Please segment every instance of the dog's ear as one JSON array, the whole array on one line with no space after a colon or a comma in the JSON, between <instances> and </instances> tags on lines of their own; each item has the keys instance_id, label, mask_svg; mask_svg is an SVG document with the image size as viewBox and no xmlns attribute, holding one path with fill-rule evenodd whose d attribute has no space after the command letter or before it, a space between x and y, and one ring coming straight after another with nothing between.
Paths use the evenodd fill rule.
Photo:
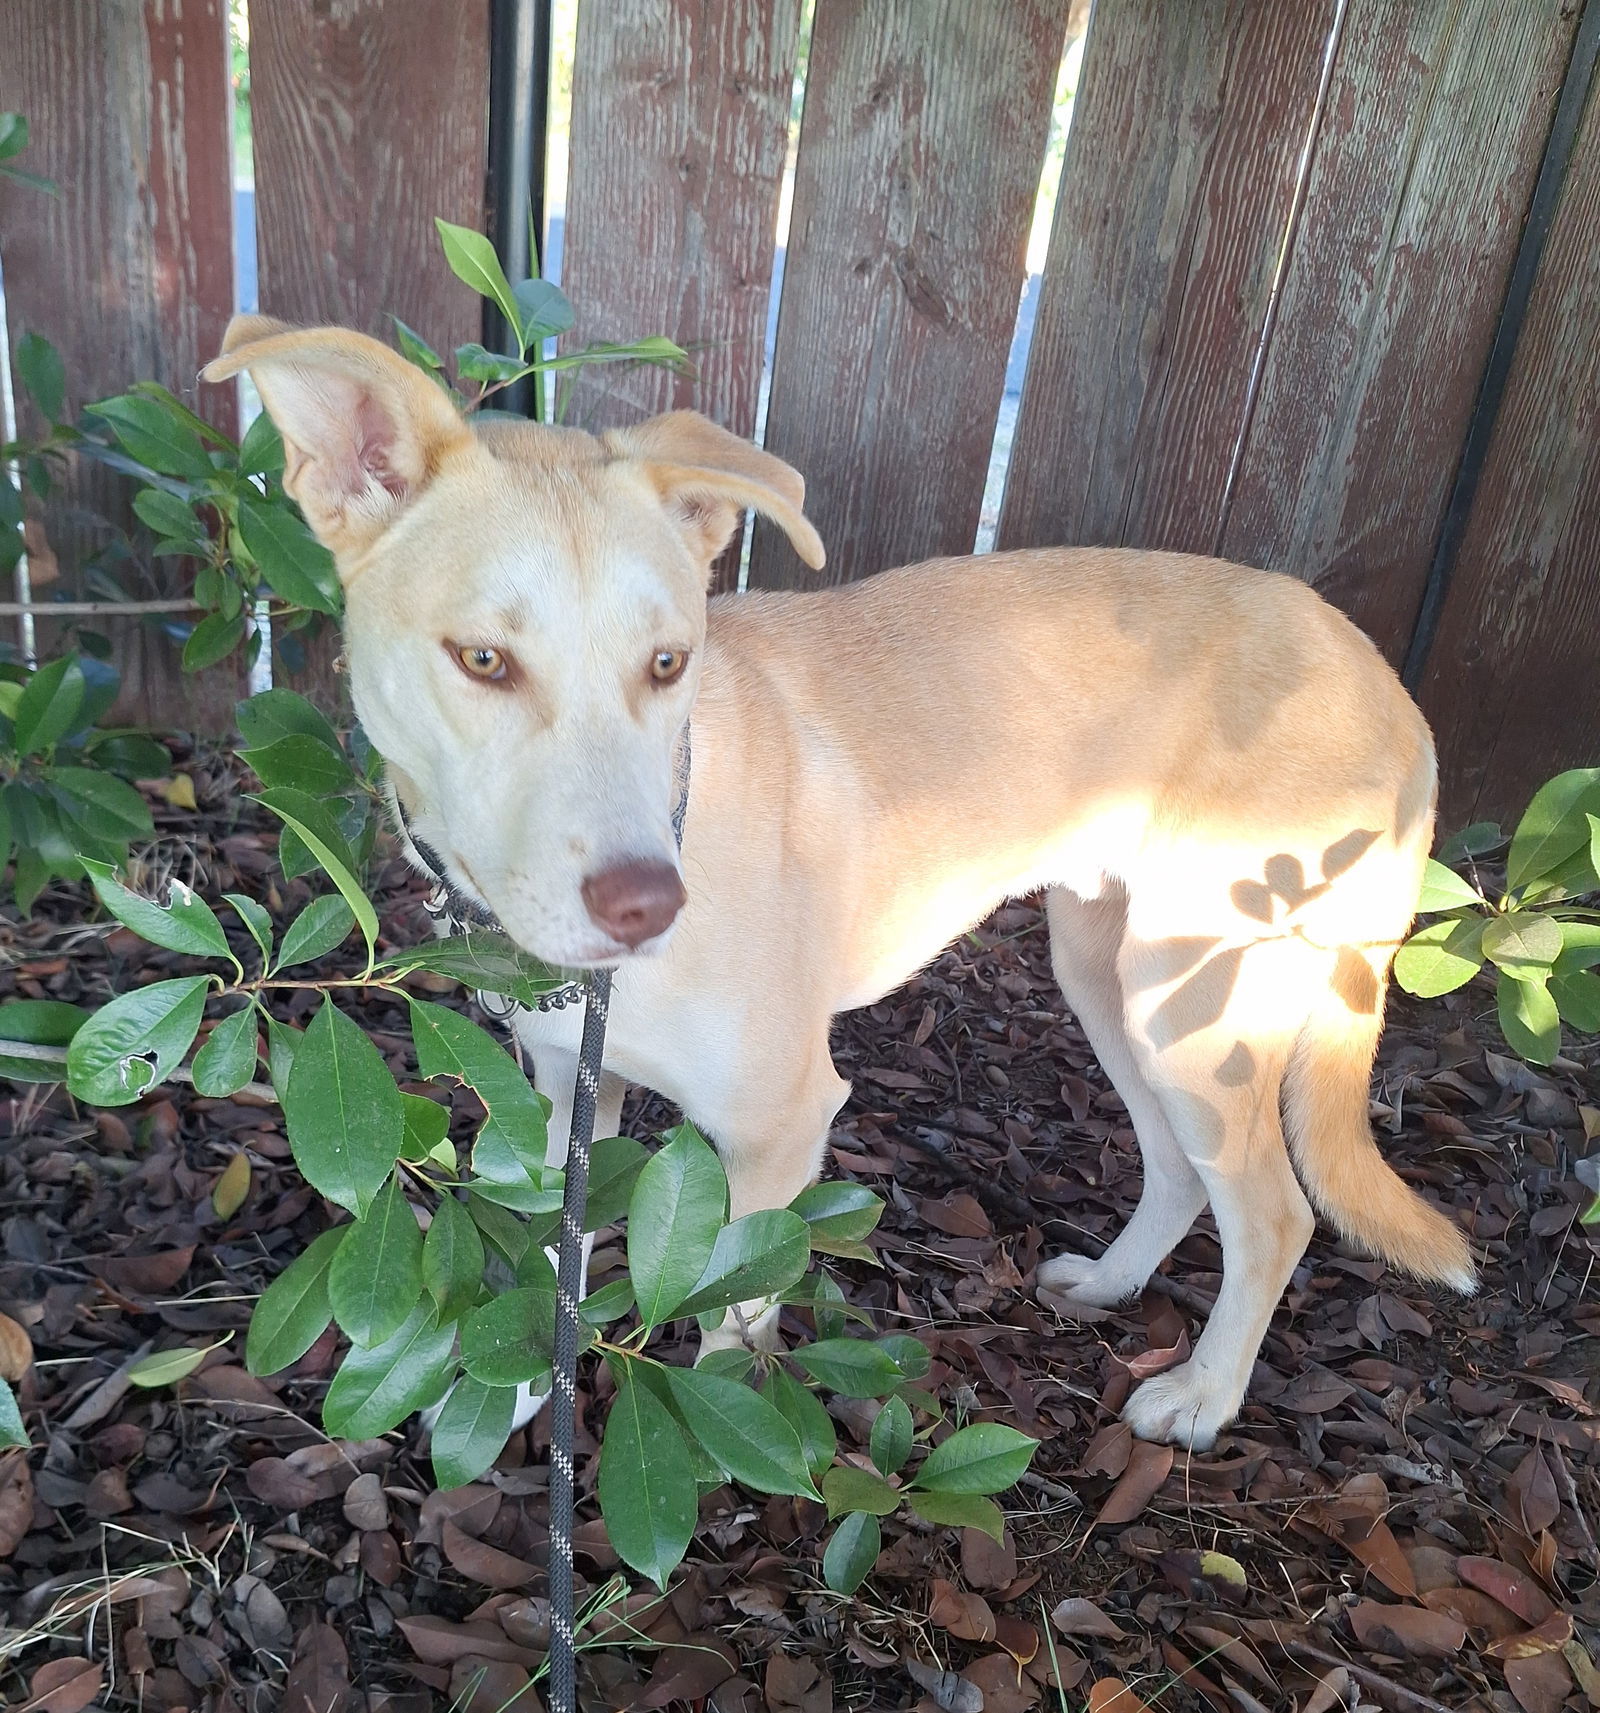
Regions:
<instances>
[{"instance_id":1,"label":"dog's ear","mask_svg":"<svg viewBox=\"0 0 1600 1713\"><path fill-rule=\"evenodd\" d=\"M642 464L664 502L681 524L697 557L709 565L733 535L741 508L747 507L779 524L806 565L821 570L827 558L820 537L803 512L805 483L792 467L691 410L679 410L601 436L608 452Z\"/></svg>"},{"instance_id":2,"label":"dog's ear","mask_svg":"<svg viewBox=\"0 0 1600 1713\"><path fill-rule=\"evenodd\" d=\"M221 381L248 370L285 444L285 487L300 505L314 533L341 561L341 570L376 540L405 506L426 486L450 452L471 444L471 434L442 388L377 340L340 328L295 329L265 317L238 315L228 325L222 353L202 370L204 380Z\"/></svg>"}]
</instances>

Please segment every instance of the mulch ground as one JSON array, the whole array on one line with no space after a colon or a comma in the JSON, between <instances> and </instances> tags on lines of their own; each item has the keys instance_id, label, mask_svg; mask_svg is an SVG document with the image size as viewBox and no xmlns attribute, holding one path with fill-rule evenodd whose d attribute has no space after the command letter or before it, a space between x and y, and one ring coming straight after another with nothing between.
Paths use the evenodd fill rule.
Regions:
<instances>
[{"instance_id":1,"label":"mulch ground","mask_svg":"<svg viewBox=\"0 0 1600 1713\"><path fill-rule=\"evenodd\" d=\"M807 1502L712 1494L685 1568L666 1599L637 1596L626 1611L648 1643L587 1653L586 1707L828 1713L828 1709L1079 1710L1526 1709L1600 1707L1600 1308L1575 1161L1600 1149L1600 1051L1591 1040L1546 1074L1500 1054L1485 990L1394 1008L1375 1087L1374 1119L1392 1162L1467 1225L1485 1265L1483 1294L1465 1302L1429 1293L1319 1235L1274 1319L1242 1421L1203 1457L1132 1442L1115 1414L1136 1379L1184 1358L1219 1285L1219 1250L1203 1221L1138 1305L1087 1324L1065 1324L1030 1292L1041 1255L1107 1243L1138 1199L1138 1155L1124 1112L1054 991L1039 911L1010 906L892 999L840 1022L836 1057L854 1086L832 1166L887 1197L876 1268L843 1267L852 1300L934 1349L932 1381L954 1414L1013 1422L1042 1441L1032 1472L1007 1498L1007 1541L886 1519L884 1555L855 1598L827 1593L817 1566L826 1518ZM339 1350L329 1336L286 1376L252 1379L239 1354L252 1298L326 1224L328 1210L296 1176L275 1106L203 1100L176 1083L116 1113L80 1109L59 1089L11 1089L0 1110L0 1371L15 1376L35 1449L0 1455L0 1705L58 1713L89 1707L310 1712L539 1707L528 1673L542 1660L546 1427L536 1421L481 1484L439 1495L415 1430L366 1444L328 1443L317 1410ZM58 888L29 922L0 921L0 994L84 1002L187 966L88 916L78 889ZM273 841L221 761L191 758L201 812L164 809L145 873L264 896L281 921L306 899L304 884L272 889ZM203 1367L174 1388L130 1388L125 1371L151 1350L216 1343ZM424 933L417 887L387 863L388 932L407 944ZM401 1073L410 1072L404 1014L381 1000L359 1012ZM591 1503L582 1512L580 1572L594 1590L616 1570ZM249 1194L226 1220L211 1201L221 1173L243 1153ZM591 1487L604 1377L591 1375L579 1483ZM840 1447L864 1452L873 1407L839 1402ZM635 1102L628 1123L641 1136L673 1116L657 1102ZM472 1097L456 1095L458 1135L471 1133Z\"/></svg>"}]
</instances>

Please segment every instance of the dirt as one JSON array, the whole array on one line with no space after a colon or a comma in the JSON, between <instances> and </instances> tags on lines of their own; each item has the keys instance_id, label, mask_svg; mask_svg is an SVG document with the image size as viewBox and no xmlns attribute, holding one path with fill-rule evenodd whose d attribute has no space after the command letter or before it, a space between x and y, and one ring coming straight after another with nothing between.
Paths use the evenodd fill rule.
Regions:
<instances>
[{"instance_id":1,"label":"dirt","mask_svg":"<svg viewBox=\"0 0 1600 1713\"><path fill-rule=\"evenodd\" d=\"M1547 1072L1503 1054L1487 989L1393 1007L1374 1087L1374 1125L1399 1172L1463 1221L1483 1262L1483 1291L1468 1301L1421 1289L1319 1233L1274 1319L1241 1421L1200 1457L1131 1442L1115 1413L1137 1379L1184 1359L1218 1287L1220 1252L1204 1220L1137 1304L1087 1324L1064 1322L1032 1295L1040 1256L1108 1243L1138 1198L1138 1153L1124 1112L1054 990L1038 909L1009 906L890 1000L839 1022L835 1055L856 1091L839 1124L832 1168L886 1197L875 1266L841 1264L852 1301L933 1348L932 1385L955 1417L1009 1421L1041 1440L1032 1473L1006 1498L1007 1540L885 1518L883 1556L856 1597L827 1593L817 1563L829 1527L818 1506L719 1490L669 1596L635 1595L585 1658L585 1708L828 1709L1100 1710L1555 1709L1600 1706L1600 1378L1596 1248L1573 1163L1600 1150L1600 1050L1589 1040ZM389 1710L541 1706L529 1677L544 1655L545 1423L521 1432L483 1483L438 1495L416 1429L361 1446L327 1442L317 1408L340 1351L330 1335L283 1377L248 1375L240 1351L252 1299L329 1219L295 1172L275 1105L205 1100L173 1083L131 1108L96 1113L52 1087L10 1090L0 1114L0 1372L13 1374L35 1448L0 1456L0 1701L17 1709ZM97 1001L189 965L91 917L80 889L56 887L29 922L0 921L0 996ZM274 886L273 840L220 757L188 756L201 810L164 808L142 875L261 895L281 921L307 898L304 883ZM424 933L418 888L391 858L379 863L386 932L406 944ZM217 1346L176 1386L131 1388L125 1370L150 1350ZM401 1076L413 1074L403 1011L379 997L357 1009ZM595 1592L617 1571L591 1501L580 1507L580 1574ZM579 1489L591 1493L605 1376L587 1377ZM875 1405L835 1404L842 1451L863 1454ZM238 1209L219 1217L213 1192L241 1154L249 1181ZM643 1136L674 1118L660 1101L632 1101L626 1123ZM304 993L279 1012L302 1022L315 997ZM474 1103L460 1094L457 1133L470 1133Z\"/></svg>"}]
</instances>

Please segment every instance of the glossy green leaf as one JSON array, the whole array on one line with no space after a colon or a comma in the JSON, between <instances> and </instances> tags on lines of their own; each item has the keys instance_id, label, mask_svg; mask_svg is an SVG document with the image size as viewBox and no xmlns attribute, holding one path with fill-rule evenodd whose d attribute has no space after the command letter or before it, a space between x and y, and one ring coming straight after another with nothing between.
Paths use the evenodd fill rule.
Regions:
<instances>
[{"instance_id":1,"label":"glossy green leaf","mask_svg":"<svg viewBox=\"0 0 1600 1713\"><path fill-rule=\"evenodd\" d=\"M898 1508L901 1495L878 1475L851 1465L839 1464L828 1470L822 1479L821 1490L831 1518L849 1511L865 1511L880 1516L889 1514Z\"/></svg>"},{"instance_id":2,"label":"glossy green leaf","mask_svg":"<svg viewBox=\"0 0 1600 1713\"><path fill-rule=\"evenodd\" d=\"M804 1219L817 1235L860 1242L875 1229L883 1213L884 1204L881 1198L864 1186L844 1180L830 1180L809 1186L790 1204L792 1211Z\"/></svg>"},{"instance_id":3,"label":"glossy green leaf","mask_svg":"<svg viewBox=\"0 0 1600 1713\"><path fill-rule=\"evenodd\" d=\"M475 1481L489 1469L504 1448L512 1430L517 1396L516 1387L489 1386L465 1374L455 1383L432 1429L431 1455L438 1488L446 1490Z\"/></svg>"},{"instance_id":4,"label":"glossy green leaf","mask_svg":"<svg viewBox=\"0 0 1600 1713\"><path fill-rule=\"evenodd\" d=\"M253 419L240 444L238 458L238 468L241 475L264 475L281 480L285 464L285 455L281 434L266 412L262 411Z\"/></svg>"},{"instance_id":5,"label":"glossy green leaf","mask_svg":"<svg viewBox=\"0 0 1600 1713\"><path fill-rule=\"evenodd\" d=\"M1482 856L1504 842L1505 835L1497 823L1484 821L1474 823L1445 839L1440 846L1437 859L1443 864L1451 865L1467 858Z\"/></svg>"},{"instance_id":6,"label":"glossy green leaf","mask_svg":"<svg viewBox=\"0 0 1600 1713\"><path fill-rule=\"evenodd\" d=\"M706 1452L729 1476L759 1492L820 1497L812 1484L803 1449L794 1430L771 1402L743 1384L695 1369L667 1368L666 1379L681 1416Z\"/></svg>"},{"instance_id":7,"label":"glossy green leaf","mask_svg":"<svg viewBox=\"0 0 1600 1713\"><path fill-rule=\"evenodd\" d=\"M1554 777L1535 793L1513 836L1507 862L1507 884L1512 891L1548 874L1573 853L1587 845L1589 837L1585 811L1600 809L1600 766L1569 770Z\"/></svg>"},{"instance_id":8,"label":"glossy green leaf","mask_svg":"<svg viewBox=\"0 0 1600 1713\"><path fill-rule=\"evenodd\" d=\"M634 1187L629 1206L629 1268L643 1324L652 1327L671 1317L704 1276L727 1211L726 1177L714 1152L693 1127L685 1124L671 1132L664 1146L644 1164Z\"/></svg>"},{"instance_id":9,"label":"glossy green leaf","mask_svg":"<svg viewBox=\"0 0 1600 1713\"><path fill-rule=\"evenodd\" d=\"M512 1185L539 1178L546 1156L548 1103L534 1091L512 1057L477 1024L444 1006L409 998L411 1023L420 1074L427 1078L450 1077L474 1088L489 1114L474 1146L473 1169L493 1184Z\"/></svg>"},{"instance_id":10,"label":"glossy green leaf","mask_svg":"<svg viewBox=\"0 0 1600 1713\"><path fill-rule=\"evenodd\" d=\"M30 1443L21 1416L15 1395L10 1387L4 1380L0 1380L0 1447L27 1447Z\"/></svg>"},{"instance_id":11,"label":"glossy green leaf","mask_svg":"<svg viewBox=\"0 0 1600 1713\"><path fill-rule=\"evenodd\" d=\"M1408 992L1423 998L1437 997L1463 986L1482 966L1481 943L1485 920L1480 917L1433 922L1410 937L1397 953L1393 965L1394 979Z\"/></svg>"},{"instance_id":12,"label":"glossy green leaf","mask_svg":"<svg viewBox=\"0 0 1600 1713\"><path fill-rule=\"evenodd\" d=\"M911 1490L905 1495L913 1512L928 1522L944 1527L975 1528L986 1534L998 1544L1002 1543L1005 1530L1004 1514L992 1499L975 1493Z\"/></svg>"},{"instance_id":13,"label":"glossy green leaf","mask_svg":"<svg viewBox=\"0 0 1600 1713\"><path fill-rule=\"evenodd\" d=\"M511 328L520 327L521 319L515 298L493 245L487 237L467 227L456 225L436 217L435 223L450 269L471 289L495 303Z\"/></svg>"},{"instance_id":14,"label":"glossy green leaf","mask_svg":"<svg viewBox=\"0 0 1600 1713\"><path fill-rule=\"evenodd\" d=\"M895 1361L876 1344L862 1339L831 1338L795 1350L793 1359L815 1380L844 1396L860 1398L881 1397L892 1391L907 1378Z\"/></svg>"},{"instance_id":15,"label":"glossy green leaf","mask_svg":"<svg viewBox=\"0 0 1600 1713\"><path fill-rule=\"evenodd\" d=\"M328 1292L336 1321L354 1343L367 1349L380 1345L400 1327L423 1294L423 1235L395 1174L391 1175L342 1243L329 1269Z\"/></svg>"},{"instance_id":16,"label":"glossy green leaf","mask_svg":"<svg viewBox=\"0 0 1600 1713\"><path fill-rule=\"evenodd\" d=\"M169 903L164 906L134 893L116 880L111 866L85 859L84 867L101 902L112 915L153 945L194 956L232 959L225 933L210 906L183 883L173 880L169 885Z\"/></svg>"},{"instance_id":17,"label":"glossy green leaf","mask_svg":"<svg viewBox=\"0 0 1600 1713\"><path fill-rule=\"evenodd\" d=\"M698 1516L697 1489L683 1437L673 1416L651 1391L631 1378L624 1378L609 1413L602 1442L598 1484L601 1510L611 1544L624 1562L664 1590L671 1571L682 1561Z\"/></svg>"},{"instance_id":18,"label":"glossy green leaf","mask_svg":"<svg viewBox=\"0 0 1600 1713\"><path fill-rule=\"evenodd\" d=\"M368 1035L327 998L297 1045L282 1099L290 1145L302 1173L317 1191L362 1218L394 1165L404 1136L404 1109L396 1082Z\"/></svg>"},{"instance_id":19,"label":"glossy green leaf","mask_svg":"<svg viewBox=\"0 0 1600 1713\"><path fill-rule=\"evenodd\" d=\"M243 543L267 584L277 594L293 604L331 615L342 612L342 596L332 556L315 538L301 518L286 504L241 496L239 503L239 530Z\"/></svg>"},{"instance_id":20,"label":"glossy green leaf","mask_svg":"<svg viewBox=\"0 0 1600 1713\"><path fill-rule=\"evenodd\" d=\"M823 1575L828 1587L841 1595L853 1595L871 1571L881 1551L881 1526L876 1515L858 1511L844 1518L830 1539L823 1555Z\"/></svg>"},{"instance_id":21,"label":"glossy green leaf","mask_svg":"<svg viewBox=\"0 0 1600 1713\"><path fill-rule=\"evenodd\" d=\"M763 1393L794 1430L801 1444L807 1466L815 1480L832 1465L837 1449L837 1435L831 1418L817 1396L780 1367L774 1367L766 1378Z\"/></svg>"},{"instance_id":22,"label":"glossy green leaf","mask_svg":"<svg viewBox=\"0 0 1600 1713\"><path fill-rule=\"evenodd\" d=\"M322 1409L323 1427L334 1437L359 1440L374 1438L391 1430L409 1415L440 1400L454 1372L453 1348L456 1329L453 1323L438 1324L434 1321L431 1303L419 1302L402 1326L386 1342L371 1350L352 1347L329 1387Z\"/></svg>"},{"instance_id":23,"label":"glossy green leaf","mask_svg":"<svg viewBox=\"0 0 1600 1713\"><path fill-rule=\"evenodd\" d=\"M290 1366L304 1355L332 1322L327 1282L330 1265L352 1225L342 1225L319 1235L270 1285L256 1304L246 1342L246 1366L253 1375L272 1375Z\"/></svg>"},{"instance_id":24,"label":"glossy green leaf","mask_svg":"<svg viewBox=\"0 0 1600 1713\"><path fill-rule=\"evenodd\" d=\"M238 758L248 765L267 788L287 788L303 791L318 797L333 797L351 790L358 782L348 759L315 738L302 734L290 734L262 747L240 750Z\"/></svg>"},{"instance_id":25,"label":"glossy green leaf","mask_svg":"<svg viewBox=\"0 0 1600 1713\"><path fill-rule=\"evenodd\" d=\"M196 1036L203 1013L209 978L195 976L164 981L130 991L114 998L77 1031L68 1050L67 1084L78 1098L100 1106L130 1105L180 1063Z\"/></svg>"},{"instance_id":26,"label":"glossy green leaf","mask_svg":"<svg viewBox=\"0 0 1600 1713\"><path fill-rule=\"evenodd\" d=\"M1560 1017L1556 1001L1544 981L1523 980L1508 972L1502 972L1497 985L1497 1008L1500 1025L1507 1041L1518 1054L1535 1064L1548 1065L1560 1051Z\"/></svg>"},{"instance_id":27,"label":"glossy green leaf","mask_svg":"<svg viewBox=\"0 0 1600 1713\"><path fill-rule=\"evenodd\" d=\"M522 1287L502 1294L466 1313L460 1325L461 1363L468 1374L490 1385L543 1384L550 1374L555 1318L554 1291Z\"/></svg>"},{"instance_id":28,"label":"glossy green leaf","mask_svg":"<svg viewBox=\"0 0 1600 1713\"><path fill-rule=\"evenodd\" d=\"M380 967L386 970L426 970L456 979L475 990L508 995L531 1009L543 995L569 985L570 976L529 956L506 935L487 930L475 930L469 933L428 942L385 959Z\"/></svg>"},{"instance_id":29,"label":"glossy green leaf","mask_svg":"<svg viewBox=\"0 0 1600 1713\"><path fill-rule=\"evenodd\" d=\"M443 358L425 339L397 317L391 315L401 353L412 364L431 374L439 374L444 368Z\"/></svg>"},{"instance_id":30,"label":"glossy green leaf","mask_svg":"<svg viewBox=\"0 0 1600 1713\"><path fill-rule=\"evenodd\" d=\"M1549 983L1549 991L1557 1006L1561 1019L1578 1031L1587 1034L1600 1033L1600 976L1588 971L1552 976Z\"/></svg>"},{"instance_id":31,"label":"glossy green leaf","mask_svg":"<svg viewBox=\"0 0 1600 1713\"><path fill-rule=\"evenodd\" d=\"M1531 911L1515 911L1506 915L1493 917L1483 925L1482 946L1485 956L1506 972L1523 979L1542 980L1564 948L1560 923L1550 917Z\"/></svg>"},{"instance_id":32,"label":"glossy green leaf","mask_svg":"<svg viewBox=\"0 0 1600 1713\"><path fill-rule=\"evenodd\" d=\"M1037 1447L1037 1442L1005 1424L985 1422L961 1428L933 1450L915 1474L914 1485L926 1491L969 1494L992 1494L1010 1487L1025 1472Z\"/></svg>"},{"instance_id":33,"label":"glossy green leaf","mask_svg":"<svg viewBox=\"0 0 1600 1713\"><path fill-rule=\"evenodd\" d=\"M1416 909L1422 913L1439 912L1483 903L1482 896L1470 884L1441 862L1430 858L1426 865L1421 890Z\"/></svg>"},{"instance_id":34,"label":"glossy green leaf","mask_svg":"<svg viewBox=\"0 0 1600 1713\"><path fill-rule=\"evenodd\" d=\"M203 443L189 423L156 399L131 392L86 406L87 412L104 420L128 455L151 470L191 482L204 482L216 473Z\"/></svg>"},{"instance_id":35,"label":"glossy green leaf","mask_svg":"<svg viewBox=\"0 0 1600 1713\"><path fill-rule=\"evenodd\" d=\"M13 352L13 363L16 374L31 396L43 417L50 423L60 422L64 408L66 379L64 365L58 349L40 333L29 331L18 340Z\"/></svg>"},{"instance_id":36,"label":"glossy green leaf","mask_svg":"<svg viewBox=\"0 0 1600 1713\"><path fill-rule=\"evenodd\" d=\"M197 1370L206 1357L224 1341L201 1347L182 1346L154 1353L131 1366L126 1372L126 1378L132 1386L149 1389L173 1384Z\"/></svg>"},{"instance_id":37,"label":"glossy green leaf","mask_svg":"<svg viewBox=\"0 0 1600 1713\"><path fill-rule=\"evenodd\" d=\"M931 1367L931 1353L922 1341L909 1334L892 1333L879 1336L875 1342L896 1364L907 1380L914 1381L927 1375Z\"/></svg>"},{"instance_id":38,"label":"glossy green leaf","mask_svg":"<svg viewBox=\"0 0 1600 1713\"><path fill-rule=\"evenodd\" d=\"M575 312L570 302L557 286L543 278L529 278L518 283L512 290L518 313L518 325L524 350L540 341L569 331L574 324Z\"/></svg>"},{"instance_id":39,"label":"glossy green leaf","mask_svg":"<svg viewBox=\"0 0 1600 1713\"><path fill-rule=\"evenodd\" d=\"M591 1150L590 1176L584 1230L590 1232L621 1219L626 1213L637 1178L650 1154L638 1141L628 1137L598 1138Z\"/></svg>"},{"instance_id":40,"label":"glossy green leaf","mask_svg":"<svg viewBox=\"0 0 1600 1713\"><path fill-rule=\"evenodd\" d=\"M261 803L282 819L311 851L350 906L366 942L369 958L374 956L378 930L377 916L356 876L357 863L325 807L303 793L279 787L262 793L253 800Z\"/></svg>"},{"instance_id":41,"label":"glossy green leaf","mask_svg":"<svg viewBox=\"0 0 1600 1713\"><path fill-rule=\"evenodd\" d=\"M321 958L344 941L355 924L348 904L342 895L335 893L313 899L286 930L276 968L284 969Z\"/></svg>"},{"instance_id":42,"label":"glossy green leaf","mask_svg":"<svg viewBox=\"0 0 1600 1713\"><path fill-rule=\"evenodd\" d=\"M154 831L149 808L138 792L124 781L99 769L71 766L55 766L50 775L51 786L61 807L72 820L94 836L123 846L135 839L150 837Z\"/></svg>"},{"instance_id":43,"label":"glossy green leaf","mask_svg":"<svg viewBox=\"0 0 1600 1713\"><path fill-rule=\"evenodd\" d=\"M258 1017L253 1005L224 1018L216 1025L195 1057L192 1068L196 1092L211 1098L229 1098L254 1078L258 1054Z\"/></svg>"},{"instance_id":44,"label":"glossy green leaf","mask_svg":"<svg viewBox=\"0 0 1600 1713\"><path fill-rule=\"evenodd\" d=\"M344 754L337 733L323 714L303 696L284 688L273 688L259 693L236 704L235 717L242 737L242 747L248 750L264 750L286 737L303 736L311 738L338 755Z\"/></svg>"},{"instance_id":45,"label":"glossy green leaf","mask_svg":"<svg viewBox=\"0 0 1600 1713\"><path fill-rule=\"evenodd\" d=\"M809 1263L811 1232L805 1221L786 1208L756 1211L722 1227L716 1234L711 1256L693 1290L672 1312L681 1318L760 1298L782 1290L804 1274Z\"/></svg>"},{"instance_id":46,"label":"glossy green leaf","mask_svg":"<svg viewBox=\"0 0 1600 1713\"><path fill-rule=\"evenodd\" d=\"M22 756L48 753L74 726L84 701L86 689L83 671L75 655L65 655L39 668L32 674L22 692L13 720L12 746Z\"/></svg>"},{"instance_id":47,"label":"glossy green leaf","mask_svg":"<svg viewBox=\"0 0 1600 1713\"><path fill-rule=\"evenodd\" d=\"M873 1462L881 1473L887 1476L899 1471L909 1454L914 1436L914 1425L910 1409L900 1397L891 1397L879 1412L870 1431L869 1448Z\"/></svg>"},{"instance_id":48,"label":"glossy green leaf","mask_svg":"<svg viewBox=\"0 0 1600 1713\"><path fill-rule=\"evenodd\" d=\"M66 1048L91 1014L86 1009L66 1002L35 1000L11 1000L0 1004L0 1040ZM0 1078L18 1082L62 1082L67 1075L64 1062L19 1056L0 1056Z\"/></svg>"},{"instance_id":49,"label":"glossy green leaf","mask_svg":"<svg viewBox=\"0 0 1600 1713\"><path fill-rule=\"evenodd\" d=\"M586 1324L598 1328L631 1313L635 1305L631 1282L624 1278L612 1281L580 1301L579 1312Z\"/></svg>"},{"instance_id":50,"label":"glossy green leaf","mask_svg":"<svg viewBox=\"0 0 1600 1713\"><path fill-rule=\"evenodd\" d=\"M436 1209L423 1246L422 1273L425 1288L438 1306L441 1319L457 1319L471 1308L481 1285L486 1258L482 1237L462 1201L445 1194Z\"/></svg>"},{"instance_id":51,"label":"glossy green leaf","mask_svg":"<svg viewBox=\"0 0 1600 1713\"><path fill-rule=\"evenodd\" d=\"M401 1158L416 1162L432 1158L454 1169L454 1147L441 1148L448 1133L451 1115L449 1108L428 1097L402 1093L405 1127Z\"/></svg>"}]
</instances>

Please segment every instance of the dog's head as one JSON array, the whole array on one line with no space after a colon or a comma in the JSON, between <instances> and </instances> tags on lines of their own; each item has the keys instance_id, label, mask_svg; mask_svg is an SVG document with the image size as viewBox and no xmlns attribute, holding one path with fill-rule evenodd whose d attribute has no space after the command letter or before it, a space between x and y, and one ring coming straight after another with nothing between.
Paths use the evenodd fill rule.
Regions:
<instances>
[{"instance_id":1,"label":"dog's head","mask_svg":"<svg viewBox=\"0 0 1600 1713\"><path fill-rule=\"evenodd\" d=\"M258 317L237 317L205 378L218 381L248 369L286 445L286 486L335 560L346 594L346 645L357 715L388 762L419 833L529 951L559 965L597 965L661 945L685 898L671 822L675 749L700 681L708 571L748 506L779 523L809 565L822 566L823 546L802 512L804 483L793 469L689 411L601 435L498 421L469 427L440 386L377 341L343 329L294 330Z\"/></svg>"}]
</instances>

